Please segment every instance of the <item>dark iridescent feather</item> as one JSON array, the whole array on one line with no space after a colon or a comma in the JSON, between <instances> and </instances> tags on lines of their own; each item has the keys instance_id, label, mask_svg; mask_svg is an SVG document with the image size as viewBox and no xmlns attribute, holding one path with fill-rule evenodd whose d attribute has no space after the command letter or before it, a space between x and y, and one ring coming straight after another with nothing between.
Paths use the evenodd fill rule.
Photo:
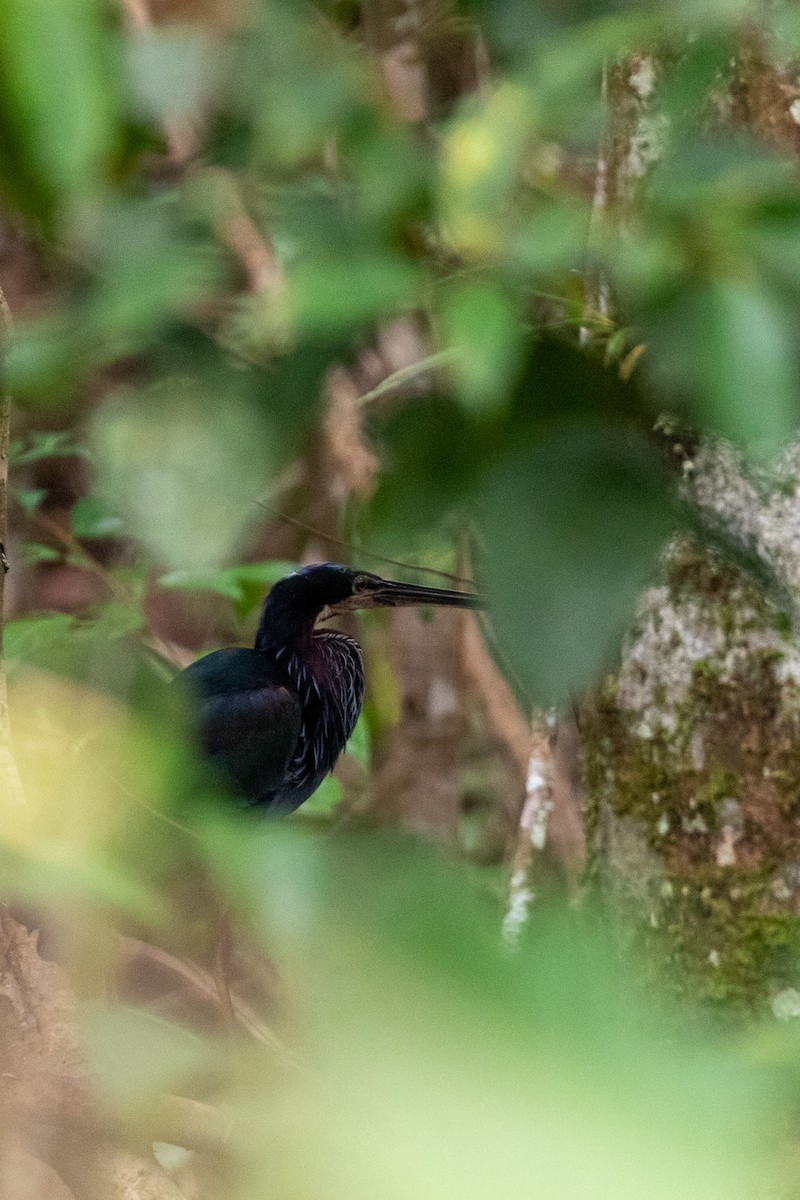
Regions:
<instances>
[{"instance_id":1,"label":"dark iridescent feather","mask_svg":"<svg viewBox=\"0 0 800 1200\"><path fill-rule=\"evenodd\" d=\"M296 572L277 583L265 601L254 648L222 650L203 657L179 676L190 698L198 741L205 755L230 788L249 803L282 812L291 812L312 795L341 754L358 720L364 696L364 672L360 646L343 633L313 628L324 608L342 609L403 604L444 604L471 608L478 602L472 595L391 582L335 564L317 564Z\"/></svg>"}]
</instances>

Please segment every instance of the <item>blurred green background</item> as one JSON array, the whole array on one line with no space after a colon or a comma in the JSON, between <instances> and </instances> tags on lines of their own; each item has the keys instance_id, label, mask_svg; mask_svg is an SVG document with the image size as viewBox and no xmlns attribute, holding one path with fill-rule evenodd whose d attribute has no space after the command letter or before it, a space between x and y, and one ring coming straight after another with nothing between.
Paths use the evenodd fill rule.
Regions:
<instances>
[{"instance_id":1,"label":"blurred green background","mask_svg":"<svg viewBox=\"0 0 800 1200\"><path fill-rule=\"evenodd\" d=\"M0 1141L3 1196L310 1199L776 1197L796 1195L800 1047L793 1025L765 1011L709 1014L675 992L582 875L543 870L512 946L501 934L524 794L525 727L534 713L562 714L613 671L638 597L674 536L708 540L792 621L792 602L770 568L696 506L686 485L697 441L727 439L755 479L767 479L799 426L800 210L800 17L791 3L659 0L644 4L515 0L3 0L0 4L0 283L9 313L2 380L11 405L4 652L15 763L2 742L0 844L7 1015L0 1022L7 1130ZM200 789L167 684L198 652L251 640L266 589L301 560L352 562L391 577L422 579L416 567L478 582L489 598L489 621L363 619L369 698L341 768L297 816L276 827ZM503 721L522 723L521 758Z\"/></svg>"}]
</instances>

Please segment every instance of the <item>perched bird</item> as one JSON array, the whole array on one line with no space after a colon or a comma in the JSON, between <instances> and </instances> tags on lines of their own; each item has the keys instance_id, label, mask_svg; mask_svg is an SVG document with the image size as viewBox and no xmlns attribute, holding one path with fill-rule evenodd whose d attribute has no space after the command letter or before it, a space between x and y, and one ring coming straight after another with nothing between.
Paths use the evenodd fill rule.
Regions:
<instances>
[{"instance_id":1,"label":"perched bird","mask_svg":"<svg viewBox=\"0 0 800 1200\"><path fill-rule=\"evenodd\" d=\"M339 757L357 722L364 696L364 669L360 645L342 632L315 628L316 622L342 612L377 607L440 605L473 608L481 606L475 594L394 582L338 564L320 563L297 570L274 585L265 601L253 648L222 649L198 660L178 676L189 694L197 734L205 756L226 780L231 789L251 805L283 813L293 812L313 794Z\"/></svg>"}]
</instances>

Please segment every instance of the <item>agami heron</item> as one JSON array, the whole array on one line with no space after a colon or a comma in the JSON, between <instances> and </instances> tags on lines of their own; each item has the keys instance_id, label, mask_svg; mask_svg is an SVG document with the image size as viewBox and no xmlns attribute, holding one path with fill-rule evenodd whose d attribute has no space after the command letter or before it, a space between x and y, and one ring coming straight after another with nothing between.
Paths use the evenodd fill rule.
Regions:
<instances>
[{"instance_id":1,"label":"agami heron","mask_svg":"<svg viewBox=\"0 0 800 1200\"><path fill-rule=\"evenodd\" d=\"M481 607L480 598L475 594L390 581L340 564L322 563L302 568L276 583L266 598L253 648L227 648L202 657L180 676L188 687L203 753L231 787L248 804L283 813L293 812L313 794L335 763L353 731L363 703L365 678L360 644L342 632L316 628L317 620L343 612L377 607L418 606Z\"/></svg>"}]
</instances>

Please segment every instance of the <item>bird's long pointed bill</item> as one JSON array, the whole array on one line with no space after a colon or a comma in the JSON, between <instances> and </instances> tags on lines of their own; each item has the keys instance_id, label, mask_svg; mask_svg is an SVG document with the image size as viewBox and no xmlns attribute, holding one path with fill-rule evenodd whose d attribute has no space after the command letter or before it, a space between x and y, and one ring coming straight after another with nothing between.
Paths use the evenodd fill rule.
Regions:
<instances>
[{"instance_id":1,"label":"bird's long pointed bill","mask_svg":"<svg viewBox=\"0 0 800 1200\"><path fill-rule=\"evenodd\" d=\"M359 607L370 607L423 606L432 605L475 609L485 607L482 598L478 594L395 582L385 582L381 585L376 587L373 593L358 597Z\"/></svg>"}]
</instances>

